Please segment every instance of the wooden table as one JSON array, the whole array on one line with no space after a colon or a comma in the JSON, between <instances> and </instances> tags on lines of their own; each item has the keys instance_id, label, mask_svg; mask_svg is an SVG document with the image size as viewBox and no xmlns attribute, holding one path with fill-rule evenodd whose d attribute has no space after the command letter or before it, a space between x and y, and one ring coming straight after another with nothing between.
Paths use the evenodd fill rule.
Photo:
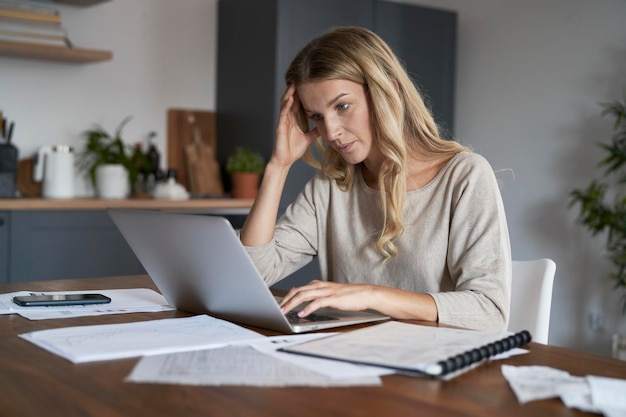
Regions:
<instances>
[{"instance_id":1,"label":"wooden table","mask_svg":"<svg viewBox=\"0 0 626 417\"><path fill-rule=\"evenodd\" d=\"M109 417L160 416L255 416L342 417L357 416L404 417L416 415L433 416L573 416L586 414L566 407L557 399L543 400L520 405L501 373L500 365L546 365L567 371L574 375L592 375L626 378L626 362L536 343L528 344L529 353L504 360L487 363L450 381L443 381L397 375L385 376L381 387L313 388L304 387L266 388L232 386L210 387L125 383L124 379L137 363L138 358L80 364L73 364L17 337L21 333L44 329L81 325L118 323L188 316L184 311L123 314L91 317L30 321L17 315L0 315L0 416L22 417L39 416L105 416ZM5 284L0 285L0 293L28 290L42 291L89 290L144 287L156 289L148 276L133 276Z\"/></svg>"}]
</instances>

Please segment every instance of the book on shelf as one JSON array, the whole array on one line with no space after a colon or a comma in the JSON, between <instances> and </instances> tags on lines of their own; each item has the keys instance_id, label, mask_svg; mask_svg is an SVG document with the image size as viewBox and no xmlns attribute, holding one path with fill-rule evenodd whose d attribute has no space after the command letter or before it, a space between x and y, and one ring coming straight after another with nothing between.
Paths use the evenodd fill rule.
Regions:
<instances>
[{"instance_id":1,"label":"book on shelf","mask_svg":"<svg viewBox=\"0 0 626 417\"><path fill-rule=\"evenodd\" d=\"M5 0L0 0L0 18L11 19L21 21L54 23L61 24L61 15L57 8L50 4L27 1Z\"/></svg>"},{"instance_id":2,"label":"book on shelf","mask_svg":"<svg viewBox=\"0 0 626 417\"><path fill-rule=\"evenodd\" d=\"M8 9L0 7L0 17L9 18L18 20L35 21L54 23L60 23L61 19L60 15L43 14L36 12L18 10Z\"/></svg>"},{"instance_id":3,"label":"book on shelf","mask_svg":"<svg viewBox=\"0 0 626 417\"><path fill-rule=\"evenodd\" d=\"M7 41L32 43L61 46L72 47L70 40L64 27L56 23L51 23L27 21L16 20L0 18L0 40Z\"/></svg>"},{"instance_id":4,"label":"book on shelf","mask_svg":"<svg viewBox=\"0 0 626 417\"><path fill-rule=\"evenodd\" d=\"M31 11L35 11L41 13L58 14L58 9L55 5L53 1L43 1L21 0L0 0L0 7L4 8L20 10Z\"/></svg>"},{"instance_id":5,"label":"book on shelf","mask_svg":"<svg viewBox=\"0 0 626 417\"><path fill-rule=\"evenodd\" d=\"M9 34L4 34L0 29L0 41L13 42L24 43L38 45L44 45L64 47L70 48L74 47L70 40L66 37L60 38L56 37L34 36L36 37L26 36L17 36Z\"/></svg>"},{"instance_id":6,"label":"book on shelf","mask_svg":"<svg viewBox=\"0 0 626 417\"><path fill-rule=\"evenodd\" d=\"M72 47L65 28L60 24L40 22L14 20L4 18L0 18L0 40L8 41L34 43Z\"/></svg>"},{"instance_id":7,"label":"book on shelf","mask_svg":"<svg viewBox=\"0 0 626 417\"><path fill-rule=\"evenodd\" d=\"M527 330L514 334L507 332L488 333L472 330L427 326L390 321L384 323L334 335L281 349L285 352L300 354L361 364L379 366L391 369L403 374L434 377L449 379L462 373L497 355L527 344L531 341L531 335Z\"/></svg>"}]
</instances>

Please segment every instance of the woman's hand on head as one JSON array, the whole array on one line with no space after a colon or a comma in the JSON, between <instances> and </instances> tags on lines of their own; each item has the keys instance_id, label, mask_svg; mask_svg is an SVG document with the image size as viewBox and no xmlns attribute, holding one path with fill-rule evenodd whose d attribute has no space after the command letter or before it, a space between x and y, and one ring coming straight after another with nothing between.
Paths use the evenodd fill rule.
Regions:
<instances>
[{"instance_id":1,"label":"woman's hand on head","mask_svg":"<svg viewBox=\"0 0 626 417\"><path fill-rule=\"evenodd\" d=\"M361 311L370 308L374 304L373 300L374 294L374 286L367 284L343 284L331 282L315 280L302 287L296 287L291 289L280 302L280 306L284 313L287 313L302 303L309 302L309 304L298 313L299 317L305 317L310 314L321 308L329 307L346 311Z\"/></svg>"},{"instance_id":2,"label":"woman's hand on head","mask_svg":"<svg viewBox=\"0 0 626 417\"><path fill-rule=\"evenodd\" d=\"M275 145L271 159L274 162L282 166L290 166L303 156L310 145L319 135L316 128L306 133L302 131L298 122L298 116L301 105L297 95L295 85L290 85L286 90L281 100L281 107L278 124L276 131L276 136Z\"/></svg>"}]
</instances>

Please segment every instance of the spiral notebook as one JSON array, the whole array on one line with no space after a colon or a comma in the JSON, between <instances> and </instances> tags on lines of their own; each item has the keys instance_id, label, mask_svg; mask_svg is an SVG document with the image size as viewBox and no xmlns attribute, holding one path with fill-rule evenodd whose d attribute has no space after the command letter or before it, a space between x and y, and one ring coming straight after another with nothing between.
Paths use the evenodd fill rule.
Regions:
<instances>
[{"instance_id":1,"label":"spiral notebook","mask_svg":"<svg viewBox=\"0 0 626 417\"><path fill-rule=\"evenodd\" d=\"M307 342L282 349L285 352L300 354L363 364L379 366L393 369L400 373L438 377L448 379L472 368L494 356L522 346L531 341L530 332L524 331L514 334L507 332L489 333L471 330L427 326L392 321Z\"/></svg>"}]
</instances>

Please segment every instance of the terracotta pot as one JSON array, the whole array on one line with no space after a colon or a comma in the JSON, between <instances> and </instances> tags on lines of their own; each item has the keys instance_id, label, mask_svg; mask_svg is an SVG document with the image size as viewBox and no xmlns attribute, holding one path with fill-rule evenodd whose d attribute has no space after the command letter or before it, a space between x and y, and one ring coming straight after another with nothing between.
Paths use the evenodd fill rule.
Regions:
<instances>
[{"instance_id":1,"label":"terracotta pot","mask_svg":"<svg viewBox=\"0 0 626 417\"><path fill-rule=\"evenodd\" d=\"M251 199L255 199L258 191L258 186L259 182L260 174L256 173L244 172L240 172L231 174L232 182L232 194L233 198Z\"/></svg>"}]
</instances>

